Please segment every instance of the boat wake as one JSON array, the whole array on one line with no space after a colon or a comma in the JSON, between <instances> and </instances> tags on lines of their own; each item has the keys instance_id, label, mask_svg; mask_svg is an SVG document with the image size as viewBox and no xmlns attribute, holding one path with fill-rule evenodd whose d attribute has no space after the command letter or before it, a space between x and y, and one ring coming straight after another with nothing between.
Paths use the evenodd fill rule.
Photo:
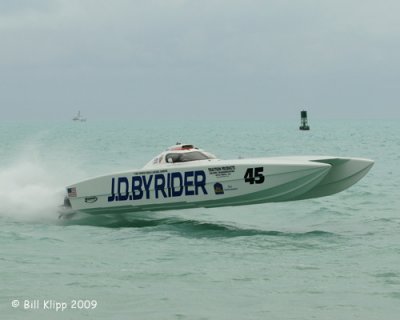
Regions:
<instances>
[{"instance_id":1,"label":"boat wake","mask_svg":"<svg viewBox=\"0 0 400 320\"><path fill-rule=\"evenodd\" d=\"M261 236L282 237L298 239L303 238L324 238L338 235L333 233L319 230L314 230L302 232L294 232L267 230L246 227L235 224L227 224L223 222L213 221L204 221L173 216L161 217L159 213L155 212L143 212L138 215L138 213L114 215L98 215L98 216L82 214L78 214L70 219L60 220L59 223L66 226L71 225L79 225L110 228L139 228L143 231L148 231L150 232L159 231L178 234L181 236L193 238L215 238L220 237L225 238L244 237Z\"/></svg>"}]
</instances>

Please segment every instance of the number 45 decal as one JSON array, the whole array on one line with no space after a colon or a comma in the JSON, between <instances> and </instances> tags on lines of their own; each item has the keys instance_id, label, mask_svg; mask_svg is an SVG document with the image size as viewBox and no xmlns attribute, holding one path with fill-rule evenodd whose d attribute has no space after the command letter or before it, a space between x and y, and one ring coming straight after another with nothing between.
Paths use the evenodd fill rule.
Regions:
<instances>
[{"instance_id":1,"label":"number 45 decal","mask_svg":"<svg viewBox=\"0 0 400 320\"><path fill-rule=\"evenodd\" d=\"M248 168L245 173L244 178L244 179L246 183L255 184L253 183L259 184L263 183L265 181L265 177L262 173L263 171L263 167L257 167L255 168Z\"/></svg>"}]
</instances>

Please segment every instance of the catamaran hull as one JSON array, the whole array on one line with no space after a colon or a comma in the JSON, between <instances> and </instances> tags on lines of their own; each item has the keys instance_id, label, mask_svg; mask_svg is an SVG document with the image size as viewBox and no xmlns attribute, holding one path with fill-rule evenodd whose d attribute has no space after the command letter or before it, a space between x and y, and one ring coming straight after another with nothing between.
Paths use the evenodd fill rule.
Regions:
<instances>
[{"instance_id":1,"label":"catamaran hull","mask_svg":"<svg viewBox=\"0 0 400 320\"><path fill-rule=\"evenodd\" d=\"M285 158L271 158L232 160L228 161L220 160L211 160L195 165L188 163L166 165L156 170L137 171L125 172L91 179L69 186L65 207L74 212L83 212L92 214L113 213L122 213L140 211L155 211L202 207L212 207L246 205L272 202L298 200L326 196L343 190L355 183L367 173L373 164L372 160L344 158L322 157L287 157Z\"/></svg>"}]
</instances>

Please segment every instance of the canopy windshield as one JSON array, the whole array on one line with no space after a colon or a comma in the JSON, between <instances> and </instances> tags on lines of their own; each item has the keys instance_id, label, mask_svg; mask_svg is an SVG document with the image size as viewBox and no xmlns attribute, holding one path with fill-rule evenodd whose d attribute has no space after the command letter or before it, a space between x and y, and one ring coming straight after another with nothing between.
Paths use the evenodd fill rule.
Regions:
<instances>
[{"instance_id":1,"label":"canopy windshield","mask_svg":"<svg viewBox=\"0 0 400 320\"><path fill-rule=\"evenodd\" d=\"M165 161L168 163L186 162L193 161L202 160L213 159L213 157L207 155L199 151L191 151L193 152L177 153L168 153L166 156Z\"/></svg>"}]
</instances>

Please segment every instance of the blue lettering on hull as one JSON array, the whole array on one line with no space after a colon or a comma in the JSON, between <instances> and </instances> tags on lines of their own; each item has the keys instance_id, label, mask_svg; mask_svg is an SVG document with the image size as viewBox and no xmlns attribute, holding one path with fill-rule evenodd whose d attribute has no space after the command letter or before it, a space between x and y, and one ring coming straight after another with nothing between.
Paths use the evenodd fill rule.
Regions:
<instances>
[{"instance_id":1,"label":"blue lettering on hull","mask_svg":"<svg viewBox=\"0 0 400 320\"><path fill-rule=\"evenodd\" d=\"M208 193L206 189L206 175L204 171L199 170L197 171L188 171L183 173L177 172L163 174L147 175L149 176L142 175L132 176L131 178L125 177L111 178L111 189L110 196L108 196L108 202L119 201L149 199L151 198L151 190L155 190L153 195L155 199L176 197L197 195L202 194L207 195Z\"/></svg>"}]
</instances>

